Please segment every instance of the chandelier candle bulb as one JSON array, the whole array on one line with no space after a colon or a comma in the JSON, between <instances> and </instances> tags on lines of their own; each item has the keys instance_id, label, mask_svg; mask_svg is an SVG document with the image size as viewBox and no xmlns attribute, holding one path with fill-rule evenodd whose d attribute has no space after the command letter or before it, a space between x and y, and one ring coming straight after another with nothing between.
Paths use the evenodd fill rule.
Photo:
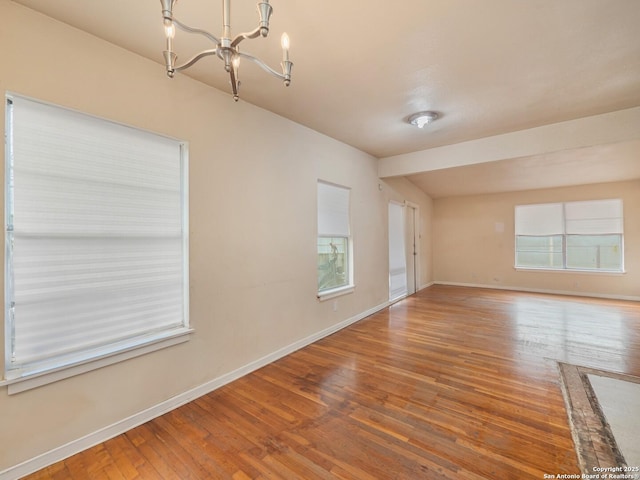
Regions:
<instances>
[{"instance_id":1,"label":"chandelier candle bulb","mask_svg":"<svg viewBox=\"0 0 640 480\"><path fill-rule=\"evenodd\" d=\"M289 52L290 42L289 37L286 32L282 34L281 39L281 43L283 51L283 62L288 62L289 60Z\"/></svg>"},{"instance_id":2,"label":"chandelier candle bulb","mask_svg":"<svg viewBox=\"0 0 640 480\"><path fill-rule=\"evenodd\" d=\"M165 27L164 25L165 30L165 34L168 40L169 39L173 39L175 36L175 27L171 21L167 22L165 22Z\"/></svg>"},{"instance_id":3,"label":"chandelier candle bulb","mask_svg":"<svg viewBox=\"0 0 640 480\"><path fill-rule=\"evenodd\" d=\"M175 27L171 21L165 21L165 28L164 26L167 43L167 51L171 52L172 50L173 52L173 40L175 36Z\"/></svg>"}]
</instances>

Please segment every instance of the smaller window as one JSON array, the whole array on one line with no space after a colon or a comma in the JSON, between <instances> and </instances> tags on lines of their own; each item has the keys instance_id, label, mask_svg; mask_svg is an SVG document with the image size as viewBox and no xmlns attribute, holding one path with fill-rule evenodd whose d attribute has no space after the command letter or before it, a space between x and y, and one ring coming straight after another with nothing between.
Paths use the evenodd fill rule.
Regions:
<instances>
[{"instance_id":1,"label":"smaller window","mask_svg":"<svg viewBox=\"0 0 640 480\"><path fill-rule=\"evenodd\" d=\"M317 269L318 297L322 298L335 293L348 293L353 287L352 277L351 258L350 215L350 189L343 187L318 181L317 198L318 231L317 240Z\"/></svg>"}]
</instances>

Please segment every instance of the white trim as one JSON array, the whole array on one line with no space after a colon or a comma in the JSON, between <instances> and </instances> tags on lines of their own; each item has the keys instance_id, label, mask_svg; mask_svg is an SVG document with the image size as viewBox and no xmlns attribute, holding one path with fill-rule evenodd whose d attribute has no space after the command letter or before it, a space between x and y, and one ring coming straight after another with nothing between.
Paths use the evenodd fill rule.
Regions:
<instances>
[{"instance_id":1,"label":"white trim","mask_svg":"<svg viewBox=\"0 0 640 480\"><path fill-rule=\"evenodd\" d=\"M436 281L432 284L479 288L494 289L535 293L575 296L610 299L617 300L636 301L640 301L640 296L605 294L594 292L582 292L559 290L543 289L522 287L514 286L477 284L458 282Z\"/></svg>"},{"instance_id":2,"label":"white trim","mask_svg":"<svg viewBox=\"0 0 640 480\"><path fill-rule=\"evenodd\" d=\"M391 298L388 302L389 306L399 302L399 301L403 300L412 296L414 294L404 294L392 299ZM422 290L429 287L433 286L435 282L429 282L429 283L421 285L422 286L418 287L415 293L417 293Z\"/></svg>"},{"instance_id":3,"label":"white trim","mask_svg":"<svg viewBox=\"0 0 640 480\"><path fill-rule=\"evenodd\" d=\"M320 302L324 301L344 295L352 293L355 291L355 285L348 285L320 292L317 293L317 297Z\"/></svg>"},{"instance_id":4,"label":"white trim","mask_svg":"<svg viewBox=\"0 0 640 480\"><path fill-rule=\"evenodd\" d=\"M409 297L411 295L405 294L403 294L399 296L389 300L389 306L393 305Z\"/></svg>"},{"instance_id":5,"label":"white trim","mask_svg":"<svg viewBox=\"0 0 640 480\"><path fill-rule=\"evenodd\" d=\"M235 370L178 395L119 421L82 437L4 470L0 472L0 480L16 480L121 434L215 390L262 367L355 323L388 307L391 303L385 302L325 329L293 343Z\"/></svg>"},{"instance_id":6,"label":"white trim","mask_svg":"<svg viewBox=\"0 0 640 480\"><path fill-rule=\"evenodd\" d=\"M180 145L181 173L182 177L182 227L183 269L183 317L185 320L185 327L190 328L190 252L189 248L190 242L190 226L189 222L190 214L190 206L189 201L190 195L189 170L190 166L189 147L189 143L181 140Z\"/></svg>"},{"instance_id":7,"label":"white trim","mask_svg":"<svg viewBox=\"0 0 640 480\"><path fill-rule=\"evenodd\" d=\"M405 201L406 207L413 208L414 210L414 231L415 253L416 253L414 261L414 282L415 294L421 289L418 285L419 280L421 276L422 250L421 246L422 234L422 226L420 208L419 204L414 203L410 201Z\"/></svg>"},{"instance_id":8,"label":"white trim","mask_svg":"<svg viewBox=\"0 0 640 480\"><path fill-rule=\"evenodd\" d=\"M531 272L560 273L577 274L598 275L621 276L625 275L627 271L621 270L607 270L585 269L561 268L539 267L533 267L513 266L514 270L518 271Z\"/></svg>"},{"instance_id":9,"label":"white trim","mask_svg":"<svg viewBox=\"0 0 640 480\"><path fill-rule=\"evenodd\" d=\"M99 356L95 356L70 364L65 364L53 369L44 370L28 373L21 376L0 381L0 387L8 385L8 394L11 395L35 388L67 378L94 370L178 344L183 343L189 340L189 334L193 332L193 329L184 328L174 332L163 333L158 337L143 344L135 344L127 346L116 352L109 352Z\"/></svg>"}]
</instances>

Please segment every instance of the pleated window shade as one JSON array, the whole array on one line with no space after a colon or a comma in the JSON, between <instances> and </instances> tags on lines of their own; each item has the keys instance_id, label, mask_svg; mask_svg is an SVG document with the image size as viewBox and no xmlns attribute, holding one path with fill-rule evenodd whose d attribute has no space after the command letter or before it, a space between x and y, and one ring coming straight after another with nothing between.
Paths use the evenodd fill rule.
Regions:
<instances>
[{"instance_id":1,"label":"pleated window shade","mask_svg":"<svg viewBox=\"0 0 640 480\"><path fill-rule=\"evenodd\" d=\"M14 96L8 100L7 197L7 257L6 261L8 338L6 366L8 378L36 368L44 370L151 341L188 327L188 311L186 217L186 157L178 141L69 110Z\"/></svg>"},{"instance_id":2,"label":"pleated window shade","mask_svg":"<svg viewBox=\"0 0 640 480\"><path fill-rule=\"evenodd\" d=\"M550 203L548 204L520 205L515 207L515 227L516 235L542 236L557 235L562 235L564 232L564 224L563 203Z\"/></svg>"},{"instance_id":3,"label":"pleated window shade","mask_svg":"<svg viewBox=\"0 0 640 480\"><path fill-rule=\"evenodd\" d=\"M608 199L606 200L586 201L566 203L565 206L566 230L566 234L593 235L623 234L623 207L621 199Z\"/></svg>"},{"instance_id":4,"label":"pleated window shade","mask_svg":"<svg viewBox=\"0 0 640 480\"><path fill-rule=\"evenodd\" d=\"M350 203L350 189L318 181L318 236L327 237L349 237L350 233L349 209Z\"/></svg>"},{"instance_id":5,"label":"pleated window shade","mask_svg":"<svg viewBox=\"0 0 640 480\"><path fill-rule=\"evenodd\" d=\"M623 211L621 199L606 199L604 200L597 200L561 203L522 205L515 207L515 227L516 235L542 236L567 234L594 235L623 234Z\"/></svg>"}]
</instances>

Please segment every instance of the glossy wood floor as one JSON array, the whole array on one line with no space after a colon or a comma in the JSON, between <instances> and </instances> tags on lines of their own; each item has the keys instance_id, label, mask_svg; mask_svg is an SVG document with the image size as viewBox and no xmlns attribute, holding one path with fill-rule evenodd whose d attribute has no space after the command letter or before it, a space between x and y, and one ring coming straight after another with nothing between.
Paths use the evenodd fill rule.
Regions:
<instances>
[{"instance_id":1,"label":"glossy wood floor","mask_svg":"<svg viewBox=\"0 0 640 480\"><path fill-rule=\"evenodd\" d=\"M198 479L219 478L242 479L488 479L541 480L545 474L580 474L562 397L556 361L640 376L640 303L601 300L455 287L434 286L358 323L170 413L28 477L32 479Z\"/></svg>"}]
</instances>

